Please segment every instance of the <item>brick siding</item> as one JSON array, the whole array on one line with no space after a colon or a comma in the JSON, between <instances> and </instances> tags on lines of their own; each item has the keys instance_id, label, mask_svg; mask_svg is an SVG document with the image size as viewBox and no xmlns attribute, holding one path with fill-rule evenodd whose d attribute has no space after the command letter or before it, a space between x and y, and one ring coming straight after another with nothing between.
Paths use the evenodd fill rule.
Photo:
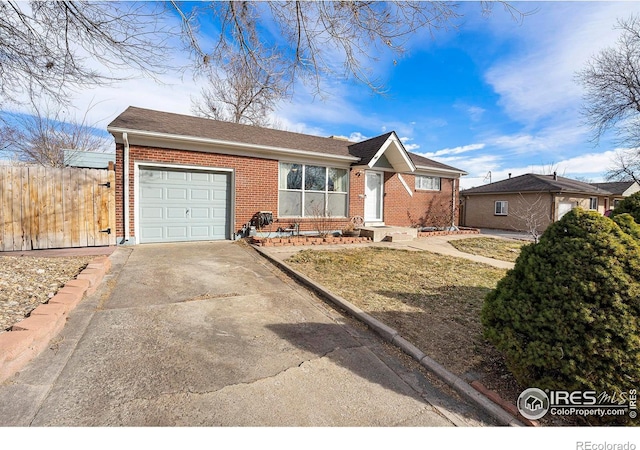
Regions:
<instances>
[{"instance_id":1,"label":"brick siding","mask_svg":"<svg viewBox=\"0 0 640 450\"><path fill-rule=\"evenodd\" d=\"M442 227L451 225L452 179L441 178L441 189L437 191L415 190L415 175L402 174L402 178L413 193L412 197L401 182L396 173L386 172L384 190L384 220L386 225L403 226L409 226ZM457 211L454 215L454 220L457 224ZM456 204L458 197L458 192L456 187Z\"/></svg>"},{"instance_id":2,"label":"brick siding","mask_svg":"<svg viewBox=\"0 0 640 450\"><path fill-rule=\"evenodd\" d=\"M274 217L273 232L279 227L288 228L295 222L299 223L300 231L314 231L314 220L310 218L298 219L278 217L278 161L262 158L157 148L131 145L130 149L129 186L129 206L130 236L135 237L134 210L135 212L134 193L136 189L134 175L134 163L148 163L171 164L228 169L233 169L235 174L235 219L232 232L238 232L258 211L273 211ZM431 226L429 208L440 210L440 215L444 214L450 216L452 180L443 178L440 191L416 191L414 175L402 175L405 181L415 194L411 198L395 173L385 173L384 219L386 224L400 226ZM364 202L365 176L363 170L351 170L349 190L349 217L364 216ZM124 236L123 145L119 143L116 147L116 232L118 237ZM342 229L348 221L348 217L331 219L333 229Z\"/></svg>"}]
</instances>

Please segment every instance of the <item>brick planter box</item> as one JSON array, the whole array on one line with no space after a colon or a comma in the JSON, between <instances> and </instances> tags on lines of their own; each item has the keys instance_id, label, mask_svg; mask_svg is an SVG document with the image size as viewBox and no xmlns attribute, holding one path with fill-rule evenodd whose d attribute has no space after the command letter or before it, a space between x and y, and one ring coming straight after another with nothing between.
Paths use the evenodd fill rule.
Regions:
<instances>
[{"instance_id":1,"label":"brick planter box","mask_svg":"<svg viewBox=\"0 0 640 450\"><path fill-rule=\"evenodd\" d=\"M278 246L316 246L342 244L354 244L372 242L368 237L348 237L342 236L338 237L330 236L323 238L324 237L306 236L298 236L300 237L276 238L270 238L252 237L250 241L251 244L263 247Z\"/></svg>"}]
</instances>

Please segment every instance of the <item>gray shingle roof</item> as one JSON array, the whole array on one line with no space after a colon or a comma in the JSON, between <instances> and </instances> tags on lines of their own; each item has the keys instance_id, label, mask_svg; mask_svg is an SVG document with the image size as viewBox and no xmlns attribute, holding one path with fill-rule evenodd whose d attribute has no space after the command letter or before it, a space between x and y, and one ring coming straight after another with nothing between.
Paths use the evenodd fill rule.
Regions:
<instances>
[{"instance_id":1,"label":"gray shingle roof","mask_svg":"<svg viewBox=\"0 0 640 450\"><path fill-rule=\"evenodd\" d=\"M634 181L628 181L624 182L619 182L597 183L590 183L594 186L608 191L615 195L621 195L634 184Z\"/></svg>"},{"instance_id":2,"label":"gray shingle roof","mask_svg":"<svg viewBox=\"0 0 640 450\"><path fill-rule=\"evenodd\" d=\"M354 156L360 158L360 164L368 163L392 132L357 143L345 140L304 134L221 121L198 117L165 112L130 106L110 123L108 127L168 134L189 137L226 141L288 149L300 150L340 156ZM408 152L411 158L417 165L462 172L461 170Z\"/></svg>"},{"instance_id":3,"label":"gray shingle roof","mask_svg":"<svg viewBox=\"0 0 640 450\"><path fill-rule=\"evenodd\" d=\"M348 146L350 142L342 140L308 135L297 133L227 122L192 116L164 112L130 106L107 126L111 128L120 128L210 139L248 144L326 153L336 155L348 156Z\"/></svg>"},{"instance_id":4,"label":"gray shingle roof","mask_svg":"<svg viewBox=\"0 0 640 450\"><path fill-rule=\"evenodd\" d=\"M607 190L599 188L590 184L558 176L555 180L553 175L526 174L519 176L462 191L461 194L471 194L511 193L530 192L543 192L578 193L596 195L610 195L611 193Z\"/></svg>"}]
</instances>

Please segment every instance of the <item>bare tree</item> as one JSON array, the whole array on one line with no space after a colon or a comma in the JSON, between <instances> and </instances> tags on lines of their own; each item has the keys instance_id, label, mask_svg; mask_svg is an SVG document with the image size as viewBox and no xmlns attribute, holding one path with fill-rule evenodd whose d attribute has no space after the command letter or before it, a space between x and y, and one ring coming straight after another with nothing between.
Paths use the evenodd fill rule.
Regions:
<instances>
[{"instance_id":1,"label":"bare tree","mask_svg":"<svg viewBox=\"0 0 640 450\"><path fill-rule=\"evenodd\" d=\"M143 2L44 1L5 1L0 4L0 99L16 101L25 94L32 96L45 95L58 103L66 103L71 90L110 82L121 78L123 69L130 68L143 75L155 75L165 70L169 48L168 44L172 32L162 14L167 10L162 6ZM96 61L106 69L101 71L97 68Z\"/></svg>"},{"instance_id":2,"label":"bare tree","mask_svg":"<svg viewBox=\"0 0 640 450\"><path fill-rule=\"evenodd\" d=\"M280 74L291 89L295 80L304 80L317 95L323 93L322 81L327 78L356 78L378 93L383 91L382 83L373 75L372 66L379 62L381 55L387 55L389 62L397 63L397 59L404 53L407 41L421 29L431 30L455 26L453 21L460 17L455 3L430 1L318 1L206 2L201 9L215 18L220 32L209 44L201 43L198 33L198 23L200 12L192 10L190 15L183 14L183 30L186 41L201 66L224 63L234 60L239 61L248 72L254 65L270 73ZM514 18L520 19L526 15L507 3L501 2ZM491 11L494 2L482 2L483 12ZM171 3L180 11L180 3Z\"/></svg>"},{"instance_id":3,"label":"bare tree","mask_svg":"<svg viewBox=\"0 0 640 450\"><path fill-rule=\"evenodd\" d=\"M415 220L408 209L407 211L407 215L412 227L425 228L433 228L439 230L444 230L452 226L457 208L454 208L451 199L441 198L434 195L429 201L423 215L416 219Z\"/></svg>"},{"instance_id":4,"label":"bare tree","mask_svg":"<svg viewBox=\"0 0 640 450\"><path fill-rule=\"evenodd\" d=\"M132 69L139 74L153 76L172 67L168 62L175 55L172 39L179 34L199 69L226 66L232 61L239 61L248 73L255 66L268 73L272 82L281 76L290 94L296 80L306 80L318 94L323 92L322 81L328 77L355 77L379 93L383 88L370 69L384 56L390 62L402 55L409 39L419 31L456 26L452 21L460 16L455 3L411 1L329 1L323 2L293 1L269 1L167 2L22 1L6 0L0 3L0 96L5 100L17 101L27 93L33 96L45 95L60 103L68 101L68 94L74 90L116 80L124 76L124 69ZM508 3L501 3L517 19L525 16ZM482 12L490 11L495 2L482 2ZM209 33L202 24L215 30Z\"/></svg>"},{"instance_id":5,"label":"bare tree","mask_svg":"<svg viewBox=\"0 0 640 450\"><path fill-rule=\"evenodd\" d=\"M105 136L96 128L87 122L87 116L91 108L87 109L82 118L78 119L70 114L66 109L58 105L54 106L46 103L42 108L34 103L30 114L13 113L9 114L5 113L0 119L0 134L5 154L9 155L14 162L28 163L54 167L62 167L68 164L67 159L73 156L74 151L104 151L112 148L112 140Z\"/></svg>"},{"instance_id":6,"label":"bare tree","mask_svg":"<svg viewBox=\"0 0 640 450\"><path fill-rule=\"evenodd\" d=\"M613 130L620 145L632 148L640 148L640 16L633 15L626 19L619 19L615 28L621 30L616 46L602 50L591 59L577 77L585 89L583 112L587 124L592 128L594 141L598 142L607 131Z\"/></svg>"},{"instance_id":7,"label":"bare tree","mask_svg":"<svg viewBox=\"0 0 640 450\"><path fill-rule=\"evenodd\" d=\"M518 200L510 207L509 214L517 220L517 225L513 226L514 230L528 233L533 238L535 243L537 243L545 228L550 222L548 207L548 203L543 200L543 194L539 193L533 197L527 196L520 194Z\"/></svg>"},{"instance_id":8,"label":"bare tree","mask_svg":"<svg viewBox=\"0 0 640 450\"><path fill-rule=\"evenodd\" d=\"M224 67L224 74L221 68L210 72L208 78L208 86L202 89L200 98L192 98L192 111L199 116L220 120L257 126L270 126L269 113L273 111L278 100L284 97L286 88L282 81L282 77L274 71L268 71L256 65L246 68L240 60L234 59Z\"/></svg>"},{"instance_id":9,"label":"bare tree","mask_svg":"<svg viewBox=\"0 0 640 450\"><path fill-rule=\"evenodd\" d=\"M606 173L606 177L610 180L625 181L634 181L640 184L640 149L626 149L624 150L617 150L612 160L612 165Z\"/></svg>"}]
</instances>

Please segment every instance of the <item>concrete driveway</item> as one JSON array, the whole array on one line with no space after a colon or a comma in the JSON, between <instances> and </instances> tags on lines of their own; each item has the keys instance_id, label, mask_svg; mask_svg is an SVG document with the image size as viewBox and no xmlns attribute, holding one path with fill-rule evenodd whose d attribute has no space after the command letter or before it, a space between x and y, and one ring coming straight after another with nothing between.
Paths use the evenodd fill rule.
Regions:
<instances>
[{"instance_id":1,"label":"concrete driveway","mask_svg":"<svg viewBox=\"0 0 640 450\"><path fill-rule=\"evenodd\" d=\"M148 245L117 249L112 256L113 269L96 293L86 299L72 312L63 331L43 353L18 374L0 385L0 426L434 426L495 424L487 416L433 386L415 364L359 324L344 317L282 274L251 249L230 241L201 243Z\"/></svg>"}]
</instances>

